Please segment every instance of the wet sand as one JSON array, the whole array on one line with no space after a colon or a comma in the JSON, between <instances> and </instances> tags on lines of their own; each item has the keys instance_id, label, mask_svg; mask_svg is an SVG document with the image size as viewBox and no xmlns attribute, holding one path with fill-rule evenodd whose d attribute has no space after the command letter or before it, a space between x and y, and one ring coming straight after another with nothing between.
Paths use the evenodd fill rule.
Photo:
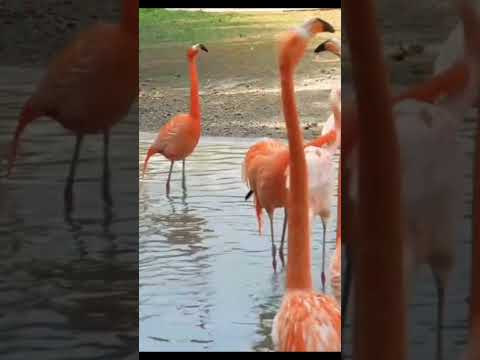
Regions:
<instances>
[{"instance_id":1,"label":"wet sand","mask_svg":"<svg viewBox=\"0 0 480 360\"><path fill-rule=\"evenodd\" d=\"M278 28L267 36L205 43L210 52L201 54L198 63L202 109L203 135L212 136L263 137L287 138L281 108L280 87L277 59ZM140 131L155 132L173 116L179 113L189 112L189 82L187 62L185 54L189 44L164 43L152 48L142 49L140 55ZM340 60L331 54L314 55L313 50L318 44L330 37L339 37L340 33L318 35L310 44L305 57L300 65L296 74L296 90L299 112L304 126L306 138L316 137L330 114L328 98L331 88L340 86L341 79ZM285 22L285 30L298 25L298 18L307 19L313 16L325 16L323 11L306 11L296 15L294 23ZM328 10L328 17L333 20L335 28L340 28L340 10Z\"/></svg>"}]
</instances>

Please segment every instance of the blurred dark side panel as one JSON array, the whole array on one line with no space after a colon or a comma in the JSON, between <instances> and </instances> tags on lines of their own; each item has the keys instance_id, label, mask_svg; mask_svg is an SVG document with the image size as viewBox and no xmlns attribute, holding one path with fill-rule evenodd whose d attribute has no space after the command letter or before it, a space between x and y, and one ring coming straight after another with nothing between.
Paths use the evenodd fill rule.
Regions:
<instances>
[{"instance_id":1,"label":"blurred dark side panel","mask_svg":"<svg viewBox=\"0 0 480 360\"><path fill-rule=\"evenodd\" d=\"M22 134L16 161L9 178L5 177L10 146L22 108L44 74L52 57L73 39L76 34L98 21L119 23L122 0L97 1L47 0L43 1L0 1L0 308L0 359L23 359L33 356L45 359L67 358L72 359L104 359L137 358L138 352L138 101L134 101L127 116L122 118L110 131L109 158L112 207L103 200L102 183L104 146L102 133L85 136L80 150L73 188L73 208L67 212L64 197L65 184L75 147L75 135L45 116L33 121ZM96 87L95 81L90 82L91 89Z\"/></svg>"}]
</instances>

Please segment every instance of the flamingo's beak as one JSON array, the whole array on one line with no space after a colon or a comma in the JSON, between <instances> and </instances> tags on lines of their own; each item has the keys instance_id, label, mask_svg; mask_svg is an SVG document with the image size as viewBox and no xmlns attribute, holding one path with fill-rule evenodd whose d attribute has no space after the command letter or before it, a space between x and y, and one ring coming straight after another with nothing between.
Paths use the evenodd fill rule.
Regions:
<instances>
[{"instance_id":1,"label":"flamingo's beak","mask_svg":"<svg viewBox=\"0 0 480 360\"><path fill-rule=\"evenodd\" d=\"M326 51L326 45L325 47L326 42L321 43L318 47L317 45L317 47L314 51L314 53L319 53L325 51Z\"/></svg>"},{"instance_id":2,"label":"flamingo's beak","mask_svg":"<svg viewBox=\"0 0 480 360\"><path fill-rule=\"evenodd\" d=\"M319 18L314 19L322 25L322 30L323 32L327 32L334 33L335 32L334 28L331 24L326 21L323 20Z\"/></svg>"},{"instance_id":3,"label":"flamingo's beak","mask_svg":"<svg viewBox=\"0 0 480 360\"><path fill-rule=\"evenodd\" d=\"M203 44L199 44L199 48L204 51L207 52L208 52L208 50Z\"/></svg>"}]
</instances>

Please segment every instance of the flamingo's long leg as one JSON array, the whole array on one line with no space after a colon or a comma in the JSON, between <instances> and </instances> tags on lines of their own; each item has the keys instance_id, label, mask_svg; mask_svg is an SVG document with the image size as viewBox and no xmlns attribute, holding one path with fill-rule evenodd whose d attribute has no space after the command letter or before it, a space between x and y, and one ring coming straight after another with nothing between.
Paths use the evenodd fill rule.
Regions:
<instances>
[{"instance_id":1,"label":"flamingo's long leg","mask_svg":"<svg viewBox=\"0 0 480 360\"><path fill-rule=\"evenodd\" d=\"M76 167L78 162L79 154L84 134L76 134L76 141L75 148L70 167L69 174L67 178L65 190L64 195L65 204L67 213L71 211L73 207L73 194L72 190L75 176Z\"/></svg>"},{"instance_id":2,"label":"flamingo's long leg","mask_svg":"<svg viewBox=\"0 0 480 360\"><path fill-rule=\"evenodd\" d=\"M325 219L322 217L321 219L323 227L323 235L322 254L322 271L321 275L322 287L322 292L325 293L325 284L326 280L325 275L325 255L326 249L325 251L326 233L326 229L327 227Z\"/></svg>"},{"instance_id":3,"label":"flamingo's long leg","mask_svg":"<svg viewBox=\"0 0 480 360\"><path fill-rule=\"evenodd\" d=\"M185 165L185 158L182 162L182 185L184 192L186 189L186 182Z\"/></svg>"},{"instance_id":4,"label":"flamingo's long leg","mask_svg":"<svg viewBox=\"0 0 480 360\"><path fill-rule=\"evenodd\" d=\"M166 195L168 196L170 192L170 183L171 175L173 167L174 161L171 161L169 172L166 184Z\"/></svg>"},{"instance_id":5,"label":"flamingo's long leg","mask_svg":"<svg viewBox=\"0 0 480 360\"><path fill-rule=\"evenodd\" d=\"M276 249L274 241L274 231L273 218L273 214L269 214L270 224L271 232L272 250L272 264L274 271L275 273L276 271Z\"/></svg>"},{"instance_id":6,"label":"flamingo's long leg","mask_svg":"<svg viewBox=\"0 0 480 360\"><path fill-rule=\"evenodd\" d=\"M286 232L287 225L288 219L288 211L286 207L285 206L284 213L284 219L282 233L281 242L279 250L279 254L282 265L283 266L285 266L284 253L284 243Z\"/></svg>"},{"instance_id":7,"label":"flamingo's long leg","mask_svg":"<svg viewBox=\"0 0 480 360\"><path fill-rule=\"evenodd\" d=\"M104 148L103 171L103 198L106 204L111 206L113 202L110 189L110 177L109 154L109 132L107 129L104 133Z\"/></svg>"},{"instance_id":8,"label":"flamingo's long leg","mask_svg":"<svg viewBox=\"0 0 480 360\"><path fill-rule=\"evenodd\" d=\"M434 276L437 289L438 300L437 307L437 319L436 340L436 359L441 360L443 357L443 321L444 299L444 289L438 276L434 271L433 276Z\"/></svg>"}]
</instances>

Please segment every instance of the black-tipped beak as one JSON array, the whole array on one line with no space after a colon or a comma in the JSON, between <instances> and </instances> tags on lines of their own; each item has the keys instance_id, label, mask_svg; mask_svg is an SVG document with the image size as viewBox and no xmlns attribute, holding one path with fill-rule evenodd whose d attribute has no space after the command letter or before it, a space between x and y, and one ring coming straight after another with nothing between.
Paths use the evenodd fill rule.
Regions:
<instances>
[{"instance_id":1,"label":"black-tipped beak","mask_svg":"<svg viewBox=\"0 0 480 360\"><path fill-rule=\"evenodd\" d=\"M317 21L321 22L323 25L324 30L322 31L327 32L334 33L335 31L334 27L329 23L326 21L319 18L317 18Z\"/></svg>"},{"instance_id":2,"label":"black-tipped beak","mask_svg":"<svg viewBox=\"0 0 480 360\"><path fill-rule=\"evenodd\" d=\"M208 52L208 50L203 44L199 44L199 48L204 51L207 52Z\"/></svg>"},{"instance_id":3,"label":"black-tipped beak","mask_svg":"<svg viewBox=\"0 0 480 360\"><path fill-rule=\"evenodd\" d=\"M314 53L319 53L325 51L326 51L326 45L325 47L326 42L321 43L318 47L317 45L317 47L314 51Z\"/></svg>"}]
</instances>

